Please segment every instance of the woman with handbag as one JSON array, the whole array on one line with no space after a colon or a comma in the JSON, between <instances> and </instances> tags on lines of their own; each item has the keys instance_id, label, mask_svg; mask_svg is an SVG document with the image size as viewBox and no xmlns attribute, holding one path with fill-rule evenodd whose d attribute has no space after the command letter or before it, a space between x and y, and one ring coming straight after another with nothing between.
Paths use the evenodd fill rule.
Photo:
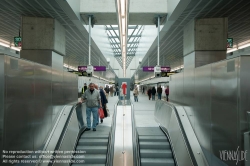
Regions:
<instances>
[{"instance_id":1,"label":"woman with handbag","mask_svg":"<svg viewBox=\"0 0 250 166\"><path fill-rule=\"evenodd\" d=\"M107 98L106 97L105 93L102 86L100 86L100 92L101 102L103 107L102 108L104 112L104 117L105 117L109 116L107 114L106 105L108 102ZM103 123L103 119L101 119L101 123ZM96 123L99 123L99 119L98 122Z\"/></svg>"},{"instance_id":2,"label":"woman with handbag","mask_svg":"<svg viewBox=\"0 0 250 166\"><path fill-rule=\"evenodd\" d=\"M136 86L133 92L134 97L134 101L137 102L138 102L138 98L139 92L137 87Z\"/></svg>"}]
</instances>

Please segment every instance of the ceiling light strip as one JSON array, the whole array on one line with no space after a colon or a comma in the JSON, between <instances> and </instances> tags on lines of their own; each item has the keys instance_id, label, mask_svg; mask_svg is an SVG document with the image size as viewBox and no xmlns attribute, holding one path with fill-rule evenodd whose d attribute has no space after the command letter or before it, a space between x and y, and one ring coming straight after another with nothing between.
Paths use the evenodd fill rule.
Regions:
<instances>
[{"instance_id":1,"label":"ceiling light strip","mask_svg":"<svg viewBox=\"0 0 250 166\"><path fill-rule=\"evenodd\" d=\"M118 19L119 23L120 41L121 44L120 44L122 55L123 78L124 77L126 77L126 63L127 45L127 31L128 25L127 25L128 7L128 1L126 0L117 0Z\"/></svg>"}]
</instances>

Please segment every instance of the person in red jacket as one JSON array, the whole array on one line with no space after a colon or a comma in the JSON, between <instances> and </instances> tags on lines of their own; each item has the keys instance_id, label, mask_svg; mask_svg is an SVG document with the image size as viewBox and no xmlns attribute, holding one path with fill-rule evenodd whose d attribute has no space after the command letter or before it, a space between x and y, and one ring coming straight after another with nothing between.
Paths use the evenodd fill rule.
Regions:
<instances>
[{"instance_id":1,"label":"person in red jacket","mask_svg":"<svg viewBox=\"0 0 250 166\"><path fill-rule=\"evenodd\" d=\"M169 101L169 97L168 99L169 93L169 87L167 85L167 89L166 87L165 92L167 101Z\"/></svg>"}]
</instances>

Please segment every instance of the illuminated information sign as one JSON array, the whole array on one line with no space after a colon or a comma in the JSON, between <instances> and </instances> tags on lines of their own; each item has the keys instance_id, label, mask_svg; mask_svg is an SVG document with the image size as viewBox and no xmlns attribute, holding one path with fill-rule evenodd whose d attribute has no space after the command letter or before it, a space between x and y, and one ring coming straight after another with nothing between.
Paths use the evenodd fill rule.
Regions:
<instances>
[{"instance_id":1,"label":"illuminated information sign","mask_svg":"<svg viewBox=\"0 0 250 166\"><path fill-rule=\"evenodd\" d=\"M154 67L152 66L144 66L143 69L144 72L154 72ZM161 67L161 72L170 72L171 70L171 68L169 67Z\"/></svg>"},{"instance_id":2,"label":"illuminated information sign","mask_svg":"<svg viewBox=\"0 0 250 166\"><path fill-rule=\"evenodd\" d=\"M21 37L14 37L14 43L15 47L21 47L22 45L21 40L22 42Z\"/></svg>"},{"instance_id":3,"label":"illuminated information sign","mask_svg":"<svg viewBox=\"0 0 250 166\"><path fill-rule=\"evenodd\" d=\"M94 71L106 71L106 66L94 66ZM87 66L78 66L78 71L86 71L87 70Z\"/></svg>"}]
</instances>

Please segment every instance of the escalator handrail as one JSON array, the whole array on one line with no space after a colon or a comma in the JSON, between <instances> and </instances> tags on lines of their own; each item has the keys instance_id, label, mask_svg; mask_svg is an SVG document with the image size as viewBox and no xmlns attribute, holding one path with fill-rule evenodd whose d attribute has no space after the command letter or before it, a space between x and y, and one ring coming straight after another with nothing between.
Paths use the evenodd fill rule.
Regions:
<instances>
[{"instance_id":1,"label":"escalator handrail","mask_svg":"<svg viewBox=\"0 0 250 166\"><path fill-rule=\"evenodd\" d=\"M61 145L66 133L66 130L69 124L69 122L73 114L73 111L76 107L78 103L77 104L73 104L73 106L72 106L67 118L65 125L64 125L61 133L57 141L57 143L54 150L53 149L54 153L51 155L55 156L56 155L55 151L59 149L60 149ZM44 147L43 151L46 151L46 149L52 137L54 132L55 132L56 128L57 127L61 117L62 117L62 113L63 114L66 107L65 105L62 110L58 116L53 128L52 129L50 134ZM53 160L55 159L54 156L51 160L52 162L47 165L53 165ZM42 159L43 158L38 159L41 161ZM36 166L37 166L39 162L37 162Z\"/></svg>"},{"instance_id":2,"label":"escalator handrail","mask_svg":"<svg viewBox=\"0 0 250 166\"><path fill-rule=\"evenodd\" d=\"M109 134L109 138L108 143L107 153L106 166L112 166L113 164L114 148L114 138L115 136L116 122L117 106L119 102L119 99L114 106L114 110L111 126L111 130Z\"/></svg>"},{"instance_id":3,"label":"escalator handrail","mask_svg":"<svg viewBox=\"0 0 250 166\"><path fill-rule=\"evenodd\" d=\"M133 144L133 151L134 165L136 166L140 166L140 156L139 141L138 133L136 127L135 115L134 110L134 106L131 102L132 120L132 128Z\"/></svg>"},{"instance_id":4,"label":"escalator handrail","mask_svg":"<svg viewBox=\"0 0 250 166\"><path fill-rule=\"evenodd\" d=\"M186 145L186 147L190 157L193 164L193 165L198 166L202 164L198 163L200 164L197 163L198 159L197 160L192 149L189 141L187 137L187 133L185 131L184 127L182 123L181 118L174 103L167 102L165 101L160 101L167 105L172 109L172 111L176 118L180 128L180 130L183 136L183 139ZM203 164L207 166L209 165L207 160L201 148L200 148L199 152L199 156L204 156L202 160L205 163ZM165 132L168 136L168 137L171 142L171 138L165 127L161 124L160 123L160 127L164 130L166 130ZM196 146L200 146L199 142L197 140L196 144L197 142ZM182 115L183 117L187 117L185 110L184 112L183 112L185 115L186 116ZM188 118L189 124L190 122ZM177 161L176 159L176 163L178 163ZM174 148L173 145L172 148ZM175 153L174 156L175 158Z\"/></svg>"}]
</instances>

